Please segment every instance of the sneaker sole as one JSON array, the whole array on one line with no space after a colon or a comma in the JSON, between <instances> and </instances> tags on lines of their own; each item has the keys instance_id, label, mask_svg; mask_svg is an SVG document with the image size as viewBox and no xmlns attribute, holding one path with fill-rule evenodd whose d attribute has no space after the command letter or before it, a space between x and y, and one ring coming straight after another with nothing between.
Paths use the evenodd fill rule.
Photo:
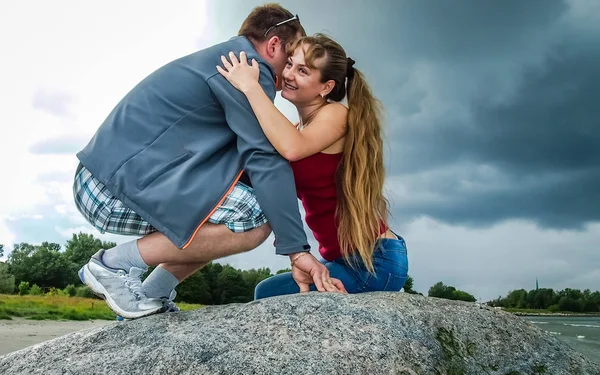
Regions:
<instances>
[{"instance_id":1,"label":"sneaker sole","mask_svg":"<svg viewBox=\"0 0 600 375\"><path fill-rule=\"evenodd\" d=\"M87 263L80 271L80 278L96 295L105 300L110 309L118 315L126 319L135 319L155 314L161 311L164 307L160 307L154 310L150 310L138 312L129 312L121 309L115 302L103 286L97 280L91 272L90 273Z\"/></svg>"}]
</instances>

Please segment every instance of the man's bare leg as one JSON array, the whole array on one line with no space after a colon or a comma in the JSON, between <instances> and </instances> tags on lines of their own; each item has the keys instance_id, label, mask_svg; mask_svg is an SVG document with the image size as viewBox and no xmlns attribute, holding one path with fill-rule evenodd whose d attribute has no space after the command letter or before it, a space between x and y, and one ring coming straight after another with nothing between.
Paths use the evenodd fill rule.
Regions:
<instances>
[{"instance_id":1,"label":"man's bare leg","mask_svg":"<svg viewBox=\"0 0 600 375\"><path fill-rule=\"evenodd\" d=\"M249 232L233 234L226 226L209 224L206 228L202 227L189 247L185 250L176 249L165 236L156 233L138 240L138 246L140 254L145 262L149 265L162 259L170 261L169 263L160 263L143 282L143 292L150 298L161 298L172 299L174 295L172 293L177 285L206 265L209 261L255 248L267 238L270 232L269 226L267 225ZM175 259L170 253L165 258L165 252L174 252ZM213 247L207 248L206 244L213 244ZM199 257L206 260L198 262Z\"/></svg>"},{"instance_id":2,"label":"man's bare leg","mask_svg":"<svg viewBox=\"0 0 600 375\"><path fill-rule=\"evenodd\" d=\"M156 232L139 239L137 243L140 254L146 264L153 266L161 264L179 265L176 269L183 275L189 275L192 269L199 269L201 263L206 263L216 259L248 251L257 247L266 240L271 232L270 226L266 224L258 228L242 233L232 233L225 225L206 223L201 227L190 245L185 249L178 249L163 233ZM182 264L189 268L181 267ZM197 263L196 268L192 264Z\"/></svg>"},{"instance_id":3,"label":"man's bare leg","mask_svg":"<svg viewBox=\"0 0 600 375\"><path fill-rule=\"evenodd\" d=\"M122 244L108 250L102 250L92 256L91 260L79 270L80 279L97 294L103 296L112 310L125 318L137 318L158 312L164 308L163 300L170 297L172 291L179 282L179 277L184 278L197 270L204 263L227 256L236 254L253 249L266 240L271 230L268 224L244 233L233 233L224 225L204 224L186 250L180 250L163 235L159 233L154 233L139 239ZM141 271L148 266L157 266L161 264L180 265L173 268L177 276L168 272L166 268L158 267L141 283ZM129 270L129 273L123 274L122 270Z\"/></svg>"}]
</instances>

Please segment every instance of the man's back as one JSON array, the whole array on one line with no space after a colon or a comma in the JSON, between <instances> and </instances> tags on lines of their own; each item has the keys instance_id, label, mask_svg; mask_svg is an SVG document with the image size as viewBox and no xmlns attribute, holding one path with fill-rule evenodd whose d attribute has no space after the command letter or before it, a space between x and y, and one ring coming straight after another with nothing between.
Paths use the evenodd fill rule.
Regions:
<instances>
[{"instance_id":1,"label":"man's back","mask_svg":"<svg viewBox=\"0 0 600 375\"><path fill-rule=\"evenodd\" d=\"M239 177L242 169L246 168L254 184L253 171L258 171L260 179L264 181L262 169L281 169L280 177L272 180L269 189L283 189L278 193L286 203L276 208L269 208L265 198L261 201L260 196L266 194L265 182L260 183L259 202L270 221L275 217L282 215L281 232L293 232L296 239L283 244L287 248L304 236L299 215L277 212L285 209L298 210L292 172L287 162L279 156L263 134L245 97L222 78L215 69L222 55L243 50L260 63L261 68L260 83L272 101L275 95L274 76L272 69L258 54L252 44L245 37L237 37L228 41L175 60L158 69L143 80L126 95L109 115L90 142L77 156L96 178L106 185L113 194L168 237L179 248L190 242L197 228L209 215Z\"/></svg>"},{"instance_id":2,"label":"man's back","mask_svg":"<svg viewBox=\"0 0 600 375\"><path fill-rule=\"evenodd\" d=\"M181 146L190 151L210 156L218 149L235 140L235 133L228 128L224 114L206 81L217 73L215 67L220 61L214 57L219 56L223 50L233 47L231 42L225 42L177 59L161 67L139 82L114 108L98 130L91 143L94 149L106 151L101 160L102 166L88 165L92 160L83 163L103 182L110 180L123 163L143 151L160 137L169 137L168 130L174 126L193 133L201 126L203 131L218 132L219 144L203 142L206 137L211 137L210 133L199 139L179 139L185 141ZM147 160L150 168L158 166L172 152L178 153L172 148L177 144L170 144L156 156L159 160ZM85 158L90 145L79 154Z\"/></svg>"}]
</instances>

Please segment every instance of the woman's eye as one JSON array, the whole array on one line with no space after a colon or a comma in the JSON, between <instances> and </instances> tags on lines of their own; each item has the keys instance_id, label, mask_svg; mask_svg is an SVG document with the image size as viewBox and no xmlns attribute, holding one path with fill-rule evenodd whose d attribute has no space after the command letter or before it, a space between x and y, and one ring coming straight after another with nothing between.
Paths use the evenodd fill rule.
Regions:
<instances>
[{"instance_id":1,"label":"woman's eye","mask_svg":"<svg viewBox=\"0 0 600 375\"><path fill-rule=\"evenodd\" d=\"M307 71L304 69L300 69L300 72L304 74L307 74Z\"/></svg>"}]
</instances>

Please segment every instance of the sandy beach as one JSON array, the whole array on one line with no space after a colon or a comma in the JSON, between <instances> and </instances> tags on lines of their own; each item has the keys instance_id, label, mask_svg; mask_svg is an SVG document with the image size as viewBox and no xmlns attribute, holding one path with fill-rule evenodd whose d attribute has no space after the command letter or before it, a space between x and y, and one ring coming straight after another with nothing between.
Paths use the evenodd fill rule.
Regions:
<instances>
[{"instance_id":1,"label":"sandy beach","mask_svg":"<svg viewBox=\"0 0 600 375\"><path fill-rule=\"evenodd\" d=\"M0 320L0 356L42 342L73 332L105 325L113 323L114 321L101 320L87 321L36 321L19 318L14 318L11 320Z\"/></svg>"}]
</instances>

